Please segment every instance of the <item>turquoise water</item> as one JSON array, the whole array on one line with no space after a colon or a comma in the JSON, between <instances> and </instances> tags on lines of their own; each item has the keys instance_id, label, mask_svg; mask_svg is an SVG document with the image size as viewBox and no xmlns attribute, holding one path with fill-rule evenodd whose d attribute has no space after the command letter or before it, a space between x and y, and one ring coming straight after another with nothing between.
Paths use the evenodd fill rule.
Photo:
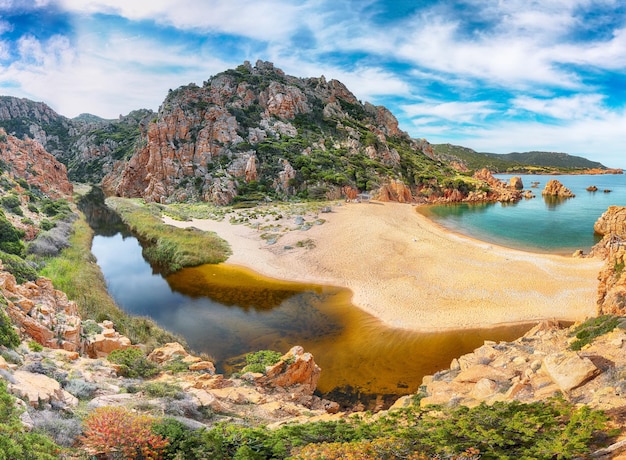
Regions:
<instances>
[{"instance_id":1,"label":"turquoise water","mask_svg":"<svg viewBox=\"0 0 626 460\"><path fill-rule=\"evenodd\" d=\"M532 175L521 175L525 190L531 189L537 197L530 199L523 199L518 203L461 204L437 206L429 206L420 210L427 216L450 230L485 241L508 247L536 252L545 252L570 254L579 248L586 252L600 239L594 233L593 226L596 220L612 205L626 206L626 175L560 175L554 176ZM573 198L556 200L542 197L541 192L550 179L557 179L577 195ZM496 177L507 182L514 175L497 175ZM589 192L585 189L593 184L598 188L598 192ZM531 188L531 182L540 182L536 188ZM605 188L612 192L604 193Z\"/></svg>"}]
</instances>

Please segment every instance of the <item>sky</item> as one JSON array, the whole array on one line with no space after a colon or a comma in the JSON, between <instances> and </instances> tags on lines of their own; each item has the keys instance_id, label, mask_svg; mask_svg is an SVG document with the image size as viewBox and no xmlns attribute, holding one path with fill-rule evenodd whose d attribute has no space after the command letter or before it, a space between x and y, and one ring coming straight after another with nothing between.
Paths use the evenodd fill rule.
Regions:
<instances>
[{"instance_id":1,"label":"sky","mask_svg":"<svg viewBox=\"0 0 626 460\"><path fill-rule=\"evenodd\" d=\"M424 138L433 143L452 143L483 152L502 153L537 150L565 152L598 161L609 167L626 167L626 0L140 0L0 0L0 94L43 101L66 118L88 113L111 119L142 107L157 111L170 89L191 83L200 85L214 75L248 61L270 61L286 73L299 77L325 77L343 82L361 101L386 106L398 118L401 128L415 138Z\"/></svg>"}]
</instances>

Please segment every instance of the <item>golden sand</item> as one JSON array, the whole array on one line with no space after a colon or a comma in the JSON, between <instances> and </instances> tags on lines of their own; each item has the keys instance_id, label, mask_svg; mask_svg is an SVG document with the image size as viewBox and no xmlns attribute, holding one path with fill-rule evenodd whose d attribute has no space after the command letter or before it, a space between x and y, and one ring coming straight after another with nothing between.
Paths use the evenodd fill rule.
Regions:
<instances>
[{"instance_id":1,"label":"golden sand","mask_svg":"<svg viewBox=\"0 0 626 460\"><path fill-rule=\"evenodd\" d=\"M314 225L308 230L292 230L283 235L276 244L269 245L261 237L261 232L250 227L211 220L175 221L166 217L164 222L181 227L191 226L215 232L230 243L233 253L226 263L244 266L264 275L280 279L348 287L354 293L353 303L391 326L420 331L488 327L497 325L546 319L577 321L594 315L598 273L602 264L601 260L575 258L549 254L538 254L505 248L449 232L417 212L414 206L406 204L370 202L342 204L323 216L326 221L323 225ZM312 240L315 248L297 247L297 241Z\"/></svg>"}]
</instances>

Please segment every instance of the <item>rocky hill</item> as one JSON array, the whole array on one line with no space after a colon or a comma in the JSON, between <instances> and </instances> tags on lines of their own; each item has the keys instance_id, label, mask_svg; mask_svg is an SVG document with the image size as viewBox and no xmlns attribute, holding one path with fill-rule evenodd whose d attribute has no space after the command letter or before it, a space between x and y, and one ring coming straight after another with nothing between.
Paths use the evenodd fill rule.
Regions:
<instances>
[{"instance_id":1,"label":"rocky hill","mask_svg":"<svg viewBox=\"0 0 626 460\"><path fill-rule=\"evenodd\" d=\"M104 175L111 171L114 162L130 157L140 136L140 125L155 115L150 110L137 110L116 120L107 120L88 114L83 114L72 120L58 114L44 103L0 95L0 126L9 134L19 139L31 139L40 143L44 149L66 166L70 180L80 182L99 183Z\"/></svg>"},{"instance_id":2,"label":"rocky hill","mask_svg":"<svg viewBox=\"0 0 626 460\"><path fill-rule=\"evenodd\" d=\"M560 152L545 152L541 151L521 152L516 152L505 154L500 154L477 152L469 148L450 144L435 144L431 146L436 156L443 161L458 163L462 167L472 170L486 168L493 172L502 173L510 172L515 173L548 173L552 172L579 173L611 173L620 171L611 169L598 162L591 161L582 157Z\"/></svg>"},{"instance_id":3,"label":"rocky hill","mask_svg":"<svg viewBox=\"0 0 626 460\"><path fill-rule=\"evenodd\" d=\"M258 61L254 67L248 63L214 76L200 86L192 84L170 92L158 112L142 134L142 146L129 161L118 163L114 172L106 176L103 184L108 192L123 196L139 196L158 202L200 200L223 204L239 200L279 199L296 196L314 198L337 198L347 189L362 191L377 190L394 181L399 181L415 194L420 188L439 183L443 177L455 174L451 168L433 159L430 145L424 140L415 140L399 129L397 120L386 108L361 103L341 82L322 77L302 79L286 75L271 63Z\"/></svg>"}]
</instances>

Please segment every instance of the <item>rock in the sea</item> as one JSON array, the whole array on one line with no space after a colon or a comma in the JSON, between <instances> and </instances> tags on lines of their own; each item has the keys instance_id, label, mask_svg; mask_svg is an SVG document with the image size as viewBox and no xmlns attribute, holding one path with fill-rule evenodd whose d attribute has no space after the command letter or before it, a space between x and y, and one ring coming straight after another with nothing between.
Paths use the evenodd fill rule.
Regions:
<instances>
[{"instance_id":1,"label":"rock in the sea","mask_svg":"<svg viewBox=\"0 0 626 460\"><path fill-rule=\"evenodd\" d=\"M510 179L510 187L514 189L521 190L524 188L523 182L520 176L515 176Z\"/></svg>"},{"instance_id":2,"label":"rock in the sea","mask_svg":"<svg viewBox=\"0 0 626 460\"><path fill-rule=\"evenodd\" d=\"M598 190L597 186L593 185L590 186L585 189L590 192L596 192Z\"/></svg>"},{"instance_id":3,"label":"rock in the sea","mask_svg":"<svg viewBox=\"0 0 626 460\"><path fill-rule=\"evenodd\" d=\"M575 194L572 193L571 190L564 186L562 183L555 179L551 179L546 185L543 191L542 190L542 195L547 196L559 197L566 198L575 197Z\"/></svg>"}]
</instances>

